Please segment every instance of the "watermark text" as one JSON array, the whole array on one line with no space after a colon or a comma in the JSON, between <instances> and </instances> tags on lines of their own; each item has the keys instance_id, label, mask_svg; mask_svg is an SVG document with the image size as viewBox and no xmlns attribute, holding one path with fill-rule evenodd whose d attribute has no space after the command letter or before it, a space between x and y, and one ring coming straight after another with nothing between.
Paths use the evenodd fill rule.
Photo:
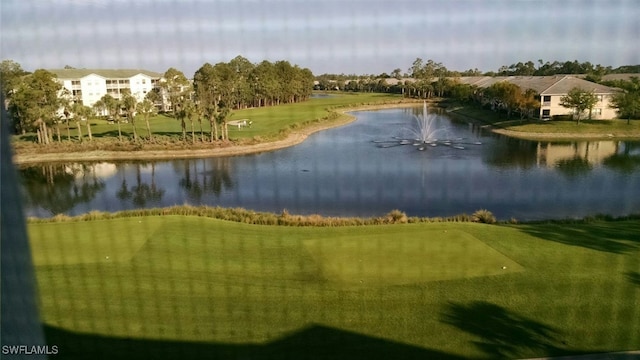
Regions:
<instances>
[{"instance_id":1,"label":"watermark text","mask_svg":"<svg viewBox=\"0 0 640 360\"><path fill-rule=\"evenodd\" d=\"M1 351L2 355L57 355L59 352L59 346L55 345L3 345Z\"/></svg>"}]
</instances>

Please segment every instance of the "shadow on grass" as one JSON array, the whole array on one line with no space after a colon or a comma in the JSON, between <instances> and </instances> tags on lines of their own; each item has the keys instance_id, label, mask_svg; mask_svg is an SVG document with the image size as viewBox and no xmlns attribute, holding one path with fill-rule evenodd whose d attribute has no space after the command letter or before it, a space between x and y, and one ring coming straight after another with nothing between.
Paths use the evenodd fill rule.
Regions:
<instances>
[{"instance_id":1,"label":"shadow on grass","mask_svg":"<svg viewBox=\"0 0 640 360\"><path fill-rule=\"evenodd\" d=\"M560 335L558 331L536 320L527 318L497 305L486 302L478 301L468 304L450 303L445 311L441 316L442 321L472 335L480 339L472 343L489 358L516 358L527 357L534 353L550 356L566 355L567 352L556 345L561 341L557 339Z\"/></svg>"},{"instance_id":2,"label":"shadow on grass","mask_svg":"<svg viewBox=\"0 0 640 360\"><path fill-rule=\"evenodd\" d=\"M405 359L464 359L458 356L354 333L317 325L311 326L283 338L267 344L246 344L200 343L119 338L77 333L45 325L44 329L48 345L58 345L59 353L54 359L206 359L254 359L258 360L277 359Z\"/></svg>"},{"instance_id":3,"label":"shadow on grass","mask_svg":"<svg viewBox=\"0 0 640 360\"><path fill-rule=\"evenodd\" d=\"M99 132L92 134L93 137L98 138L114 138L117 140L118 135L118 131L116 128L115 130L111 130ZM121 132L123 137L125 137L129 136L129 132L125 131L123 128Z\"/></svg>"},{"instance_id":4,"label":"shadow on grass","mask_svg":"<svg viewBox=\"0 0 640 360\"><path fill-rule=\"evenodd\" d=\"M638 236L640 229L640 221L636 220L618 221L598 222L582 224L543 224L521 225L517 226L518 229L526 233L544 240L553 241L567 245L578 246L594 250L619 254L623 254L640 249L640 239Z\"/></svg>"},{"instance_id":5,"label":"shadow on grass","mask_svg":"<svg viewBox=\"0 0 640 360\"><path fill-rule=\"evenodd\" d=\"M633 284L640 286L640 272L636 272L630 271L626 273L626 275L627 279Z\"/></svg>"}]
</instances>

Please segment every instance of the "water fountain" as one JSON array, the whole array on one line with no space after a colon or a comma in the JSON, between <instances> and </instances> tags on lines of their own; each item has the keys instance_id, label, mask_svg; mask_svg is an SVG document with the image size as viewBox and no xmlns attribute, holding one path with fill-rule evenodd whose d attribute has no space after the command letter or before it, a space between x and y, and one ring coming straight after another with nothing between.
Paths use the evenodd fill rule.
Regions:
<instances>
[{"instance_id":1,"label":"water fountain","mask_svg":"<svg viewBox=\"0 0 640 360\"><path fill-rule=\"evenodd\" d=\"M416 126L409 130L409 137L396 137L392 140L379 140L373 141L383 148L405 145L411 145L416 146L419 151L424 151L429 146L435 147L439 145L448 146L460 150L466 149L463 145L481 145L481 142L464 142L464 138L448 138L449 129L445 127L437 128L437 115L428 114L426 100L423 104L423 112L421 116L414 115L416 122Z\"/></svg>"}]
</instances>

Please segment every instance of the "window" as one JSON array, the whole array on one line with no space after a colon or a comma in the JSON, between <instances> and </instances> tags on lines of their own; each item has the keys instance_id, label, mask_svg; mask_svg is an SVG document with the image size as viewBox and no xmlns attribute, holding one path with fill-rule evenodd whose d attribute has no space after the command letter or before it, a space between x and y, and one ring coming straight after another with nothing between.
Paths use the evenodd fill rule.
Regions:
<instances>
[{"instance_id":1,"label":"window","mask_svg":"<svg viewBox=\"0 0 640 360\"><path fill-rule=\"evenodd\" d=\"M72 80L72 85L77 85L77 86L81 85L79 80L74 80L73 82Z\"/></svg>"},{"instance_id":2,"label":"window","mask_svg":"<svg viewBox=\"0 0 640 360\"><path fill-rule=\"evenodd\" d=\"M604 100L604 96L602 95L597 95L597 99L600 103L601 102Z\"/></svg>"},{"instance_id":3,"label":"window","mask_svg":"<svg viewBox=\"0 0 640 360\"><path fill-rule=\"evenodd\" d=\"M602 114L602 109L600 108L594 108L592 112L592 115L597 116L601 116Z\"/></svg>"},{"instance_id":4,"label":"window","mask_svg":"<svg viewBox=\"0 0 640 360\"><path fill-rule=\"evenodd\" d=\"M146 84L146 79L142 79L141 82L142 84Z\"/></svg>"},{"instance_id":5,"label":"window","mask_svg":"<svg viewBox=\"0 0 640 360\"><path fill-rule=\"evenodd\" d=\"M547 119L550 118L550 109L545 109L543 110L542 111L542 117L543 119Z\"/></svg>"}]
</instances>

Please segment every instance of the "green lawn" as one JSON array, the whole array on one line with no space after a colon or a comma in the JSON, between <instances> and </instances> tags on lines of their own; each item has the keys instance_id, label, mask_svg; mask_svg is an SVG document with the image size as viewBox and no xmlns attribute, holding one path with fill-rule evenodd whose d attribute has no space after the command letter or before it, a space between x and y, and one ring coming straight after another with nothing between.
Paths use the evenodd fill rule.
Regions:
<instances>
[{"instance_id":1,"label":"green lawn","mask_svg":"<svg viewBox=\"0 0 640 360\"><path fill-rule=\"evenodd\" d=\"M640 221L600 222L576 225L538 224L500 226L469 223L445 223L326 228L247 225L200 217L160 216L79 222L29 224L43 317L49 343L59 345L62 357L91 358L245 358L256 359L393 358L412 359L437 358L515 358L576 353L640 349L640 279Z\"/></svg>"},{"instance_id":2,"label":"green lawn","mask_svg":"<svg viewBox=\"0 0 640 360\"><path fill-rule=\"evenodd\" d=\"M506 129L523 132L532 133L542 133L583 134L602 134L616 136L635 136L640 137L640 121L634 120L629 123L625 120L613 119L615 120L583 120L578 124L574 121L557 121L537 122L506 127Z\"/></svg>"},{"instance_id":3,"label":"green lawn","mask_svg":"<svg viewBox=\"0 0 640 360\"><path fill-rule=\"evenodd\" d=\"M283 129L326 117L329 113L327 109L342 106L399 101L403 98L397 95L374 93L336 93L327 97L315 98L299 103L276 106L238 110L234 110L229 117L228 121L247 119L253 122L252 126L240 129L229 125L230 138L235 139L251 138L258 136L265 138L275 136ZM157 135L181 136L181 124L173 117L161 114L150 119L151 132ZM92 135L97 138L116 138L118 134L116 124L109 124L103 119L92 119L91 123ZM137 116L135 124L138 134L146 136L147 132L145 123L141 116ZM133 137L132 124L122 123L121 128L124 137ZM14 136L15 141L27 140L32 142L35 138L35 134L30 133L20 136ZM71 139L77 139L77 128L75 123L70 123ZM63 140L67 138L66 124L62 124L60 129ZM205 119L202 125L206 134L211 130L208 123ZM196 133L200 130L198 122L194 121ZM187 121L187 127L190 137L191 123ZM87 136L84 124L82 129L83 137Z\"/></svg>"},{"instance_id":4,"label":"green lawn","mask_svg":"<svg viewBox=\"0 0 640 360\"><path fill-rule=\"evenodd\" d=\"M539 134L560 134L565 137L569 134L576 135L576 138L587 136L606 138L610 135L618 137L622 136L629 137L640 138L640 121L632 119L628 125L626 120L617 119L607 120L592 120L582 119L578 125L575 121L569 120L556 120L543 122L538 120L524 121L520 120L519 115L515 114L509 118L503 113L499 113L473 105L454 107L453 113L465 117L469 117L494 126L505 129L522 133L522 136L529 136L534 138Z\"/></svg>"}]
</instances>

